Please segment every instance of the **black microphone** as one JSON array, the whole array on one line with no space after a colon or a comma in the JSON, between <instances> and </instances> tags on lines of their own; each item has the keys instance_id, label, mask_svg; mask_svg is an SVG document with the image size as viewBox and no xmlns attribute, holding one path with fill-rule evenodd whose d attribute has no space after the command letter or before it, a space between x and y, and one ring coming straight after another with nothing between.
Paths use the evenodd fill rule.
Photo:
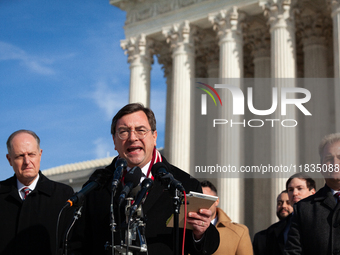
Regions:
<instances>
[{"instance_id":1,"label":"black microphone","mask_svg":"<svg viewBox=\"0 0 340 255\"><path fill-rule=\"evenodd\" d=\"M137 186L140 182L141 176L142 178L142 173L141 169L137 166L127 171L129 172L125 175L124 182L126 183L120 195L118 204L121 205L122 203L129 194L131 190L132 189Z\"/></svg>"},{"instance_id":2,"label":"black microphone","mask_svg":"<svg viewBox=\"0 0 340 255\"><path fill-rule=\"evenodd\" d=\"M103 187L112 176L113 172L111 170L107 169L97 169L91 176L87 182L86 182L81 190L73 195L67 202L70 207L74 206L78 206L82 205L86 195L88 194L92 191Z\"/></svg>"},{"instance_id":3,"label":"black microphone","mask_svg":"<svg viewBox=\"0 0 340 255\"><path fill-rule=\"evenodd\" d=\"M120 158L116 161L115 165L116 169L115 169L113 178L112 183L112 189L114 192L119 182L122 177L123 172L126 168L127 166L127 162L124 158Z\"/></svg>"},{"instance_id":4,"label":"black microphone","mask_svg":"<svg viewBox=\"0 0 340 255\"><path fill-rule=\"evenodd\" d=\"M148 191L152 188L153 184L153 180L149 178L145 178L147 179L144 179L141 185L141 189L138 193L136 197L136 199L130 210L130 214L129 219L133 215L140 205L144 200Z\"/></svg>"},{"instance_id":5,"label":"black microphone","mask_svg":"<svg viewBox=\"0 0 340 255\"><path fill-rule=\"evenodd\" d=\"M185 192L185 190L181 182L175 179L172 174L167 171L167 168L165 164L161 162L157 162L159 163L154 164L151 170L152 174L156 180L160 181L163 186L167 186L165 187L173 192L176 188L177 189L182 192Z\"/></svg>"}]
</instances>

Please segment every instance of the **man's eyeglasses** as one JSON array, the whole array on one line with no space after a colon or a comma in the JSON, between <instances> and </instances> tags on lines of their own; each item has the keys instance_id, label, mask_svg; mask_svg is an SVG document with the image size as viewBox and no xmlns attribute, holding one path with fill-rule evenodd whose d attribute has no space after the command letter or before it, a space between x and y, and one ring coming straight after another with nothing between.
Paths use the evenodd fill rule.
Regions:
<instances>
[{"instance_id":1,"label":"man's eyeglasses","mask_svg":"<svg viewBox=\"0 0 340 255\"><path fill-rule=\"evenodd\" d=\"M121 129L117 131L118 136L121 140L125 140L129 137L131 132L134 132L135 136L139 139L144 139L149 131L151 131L151 129L139 128L134 130L126 129Z\"/></svg>"}]
</instances>

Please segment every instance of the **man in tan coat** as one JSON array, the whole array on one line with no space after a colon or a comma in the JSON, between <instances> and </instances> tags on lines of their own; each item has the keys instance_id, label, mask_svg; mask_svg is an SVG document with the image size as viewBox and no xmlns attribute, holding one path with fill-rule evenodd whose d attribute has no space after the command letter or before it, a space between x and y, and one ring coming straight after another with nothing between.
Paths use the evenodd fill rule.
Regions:
<instances>
[{"instance_id":1,"label":"man in tan coat","mask_svg":"<svg viewBox=\"0 0 340 255\"><path fill-rule=\"evenodd\" d=\"M211 206L210 210L212 211L211 222L216 227L219 232L220 236L220 244L217 250L213 255L253 255L253 250L248 229L245 225L234 223L231 220L224 211L217 207L219 203L219 199L217 199L215 203ZM207 181L201 182L202 189L204 194L210 195L217 196L217 191L215 186L211 182Z\"/></svg>"}]
</instances>

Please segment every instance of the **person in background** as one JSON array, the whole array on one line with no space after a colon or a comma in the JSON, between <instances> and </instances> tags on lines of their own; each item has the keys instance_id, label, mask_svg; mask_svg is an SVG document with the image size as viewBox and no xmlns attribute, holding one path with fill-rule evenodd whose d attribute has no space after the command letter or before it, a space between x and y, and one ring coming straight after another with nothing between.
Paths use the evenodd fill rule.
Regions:
<instances>
[{"instance_id":1,"label":"person in background","mask_svg":"<svg viewBox=\"0 0 340 255\"><path fill-rule=\"evenodd\" d=\"M277 201L276 214L280 221L284 220L284 219L292 213L293 209L293 208L290 203L287 190L283 190L277 197ZM262 255L266 254L267 241L266 237L267 233L267 229L255 233L254 237L253 244L254 255Z\"/></svg>"},{"instance_id":2,"label":"person in background","mask_svg":"<svg viewBox=\"0 0 340 255\"><path fill-rule=\"evenodd\" d=\"M40 147L40 139L33 131L25 130L18 130L10 135L7 141L7 147L8 153L6 156L14 171L14 176L6 180L0 182L0 255L49 255L62 254L62 247L63 235L71 221L73 214L72 210L68 210L61 215L58 237L58 243L56 243L56 231L58 215L66 203L67 199L73 195L73 189L67 185L51 181L40 172L40 165L42 150Z\"/></svg>"},{"instance_id":3,"label":"person in background","mask_svg":"<svg viewBox=\"0 0 340 255\"><path fill-rule=\"evenodd\" d=\"M333 133L325 136L320 143L319 147L320 163L320 171L325 180L325 185L313 195L300 201L294 205L294 213L285 249L286 254L290 255L294 254L323 255L340 254L340 207L339 202L340 180L340 133Z\"/></svg>"},{"instance_id":4,"label":"person in background","mask_svg":"<svg viewBox=\"0 0 340 255\"><path fill-rule=\"evenodd\" d=\"M217 250L213 255L252 255L253 251L248 229L245 225L234 223L231 220L223 210L217 207L219 203L219 199L217 199L215 203L211 206L210 210L212 211L211 219L211 223L216 226L216 227L219 232L221 241L219 246ZM206 180L201 182L202 189L204 194L210 195L217 196L217 190L215 186L209 181Z\"/></svg>"}]
</instances>

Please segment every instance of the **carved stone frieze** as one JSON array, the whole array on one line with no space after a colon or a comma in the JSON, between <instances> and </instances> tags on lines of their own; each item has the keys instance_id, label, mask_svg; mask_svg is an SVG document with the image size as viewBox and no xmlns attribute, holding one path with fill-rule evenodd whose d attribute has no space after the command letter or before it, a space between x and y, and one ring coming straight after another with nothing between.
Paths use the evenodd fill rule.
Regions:
<instances>
[{"instance_id":1,"label":"carved stone frieze","mask_svg":"<svg viewBox=\"0 0 340 255\"><path fill-rule=\"evenodd\" d=\"M160 15L171 12L176 11L181 8L185 8L204 1L210 1L208 0L156 0L152 1L136 0L123 0L113 4L121 9L127 11L127 16L125 24L127 25L136 22L144 20Z\"/></svg>"}]
</instances>

